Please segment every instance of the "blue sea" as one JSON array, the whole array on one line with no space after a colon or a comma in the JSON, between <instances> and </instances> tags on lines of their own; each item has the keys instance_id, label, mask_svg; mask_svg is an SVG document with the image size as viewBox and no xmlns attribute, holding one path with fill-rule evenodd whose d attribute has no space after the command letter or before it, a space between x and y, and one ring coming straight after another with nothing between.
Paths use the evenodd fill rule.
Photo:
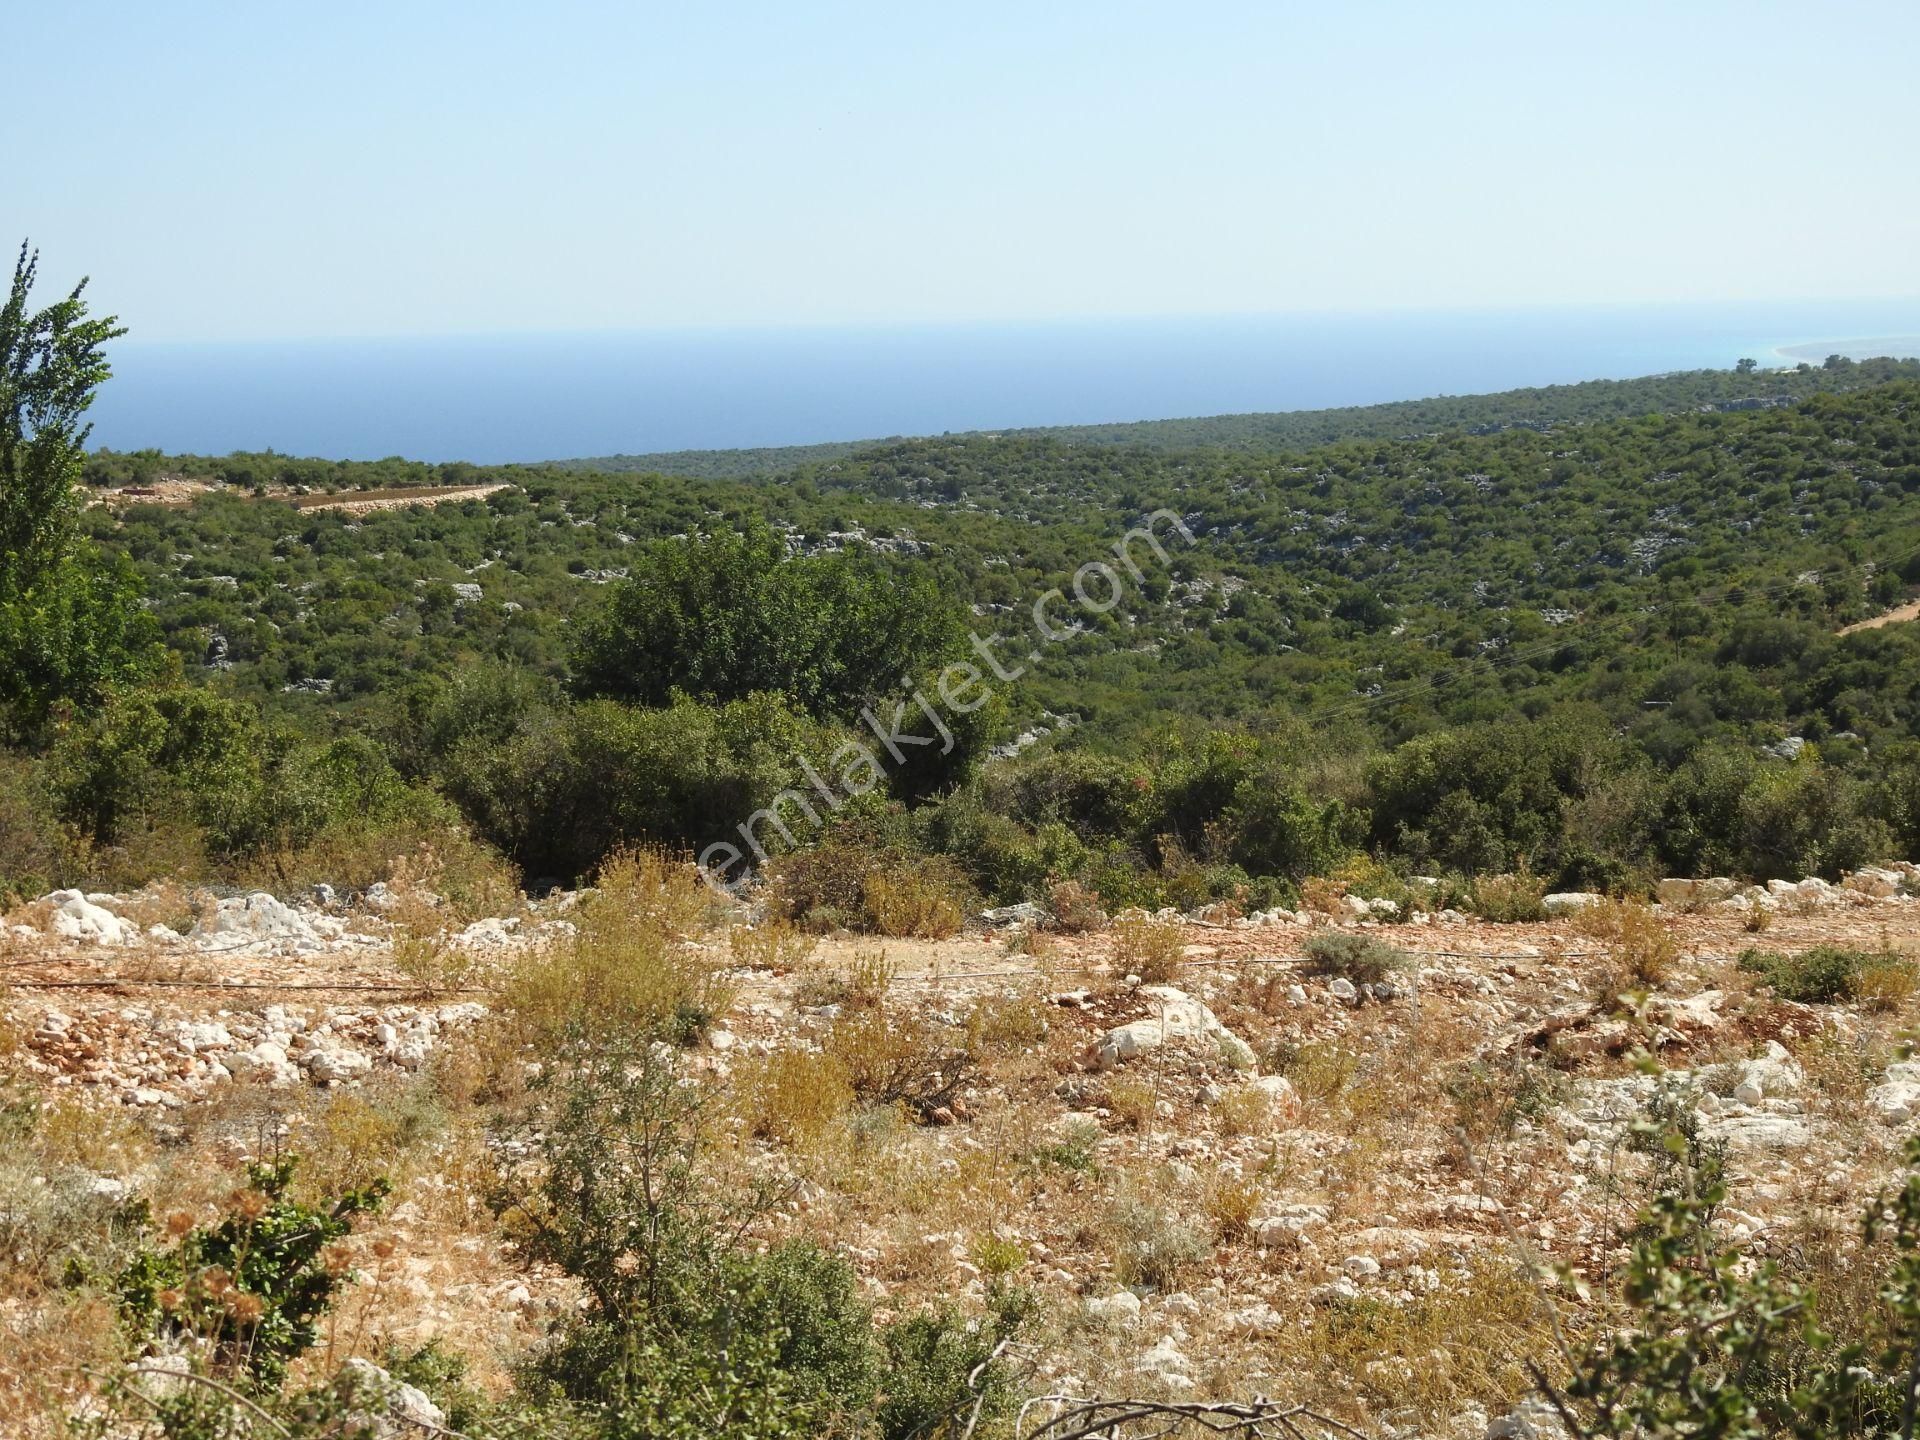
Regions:
<instances>
[{"instance_id":1,"label":"blue sea","mask_svg":"<svg viewBox=\"0 0 1920 1440\"><path fill-rule=\"evenodd\" d=\"M1730 365L1747 356L1768 367L1828 353L1920 355L1920 299L1894 301L1602 308L1492 312L1437 311L897 327L673 330L266 342L165 343L123 339L111 351L115 374L95 406L93 445L219 454L240 449L335 457L505 462L688 449L754 447L941 432L1342 406Z\"/></svg>"}]
</instances>

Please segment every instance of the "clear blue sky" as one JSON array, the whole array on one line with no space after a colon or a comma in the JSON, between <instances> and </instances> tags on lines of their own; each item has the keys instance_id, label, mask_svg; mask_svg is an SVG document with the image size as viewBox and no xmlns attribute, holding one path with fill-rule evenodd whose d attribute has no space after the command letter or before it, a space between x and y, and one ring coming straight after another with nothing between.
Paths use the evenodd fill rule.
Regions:
<instances>
[{"instance_id":1,"label":"clear blue sky","mask_svg":"<svg viewBox=\"0 0 1920 1440\"><path fill-rule=\"evenodd\" d=\"M705 325L895 322L1691 300L1910 296L1920 292L1920 168L1913 136L1920 7L1909 0L1796 3L997 4L382 3L61 3L8 7L0 237L32 235L50 282L92 272L96 299L149 339L405 334Z\"/></svg>"}]
</instances>

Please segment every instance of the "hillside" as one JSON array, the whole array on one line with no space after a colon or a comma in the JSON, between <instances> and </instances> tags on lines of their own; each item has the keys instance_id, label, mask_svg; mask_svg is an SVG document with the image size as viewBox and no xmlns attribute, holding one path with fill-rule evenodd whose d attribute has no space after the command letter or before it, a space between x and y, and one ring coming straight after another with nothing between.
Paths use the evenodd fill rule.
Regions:
<instances>
[{"instance_id":1,"label":"hillside","mask_svg":"<svg viewBox=\"0 0 1920 1440\"><path fill-rule=\"evenodd\" d=\"M1839 393L1897 378L1920 378L1920 360L1880 359L1767 371L1701 370L1616 381L1603 380L1469 396L1446 396L1362 407L1008 429L995 434L1053 440L1065 444L1123 445L1170 450L1213 448L1260 451L1297 448L1354 439L1397 439L1456 430L1483 432L1519 426L1535 428L1684 410L1737 410L1791 402L1821 393ZM555 462L569 469L608 472L648 472L702 478L773 475L892 442L871 440L802 446L602 456Z\"/></svg>"},{"instance_id":2,"label":"hillside","mask_svg":"<svg viewBox=\"0 0 1920 1440\"><path fill-rule=\"evenodd\" d=\"M233 494L211 494L186 510L136 504L92 515L94 532L136 559L158 623L189 667L218 663L225 685L262 696L324 680L333 704L356 702L472 659L511 660L558 675L567 617L634 565L649 541L754 516L789 529L803 552L865 542L895 569L925 571L974 611L976 629L1021 628L1024 611L1151 510L1177 511L1196 539L1176 545L1167 570L1053 652L1023 693L1026 712L1074 710L1121 736L1149 713L1243 719L1266 710L1355 713L1403 731L1546 697L1603 699L1624 724L1647 700L1687 701L1706 681L1688 667L1710 656L1716 686L1755 681L1783 693L1757 716L1719 708L1713 719L1805 726L1829 698L1808 688L1836 648L1823 636L1905 597L1905 565L1920 542L1920 386L1900 381L1786 408L1597 422L1572 429L1361 442L1256 458L1223 451L1182 455L1018 437L904 441L808 466L772 483L517 471L509 489L460 504L350 516ZM1915 717L1898 686L1824 714L1831 729L1907 735ZM1727 644L1756 627L1796 642ZM1888 635L1871 654L1903 654L1904 635Z\"/></svg>"},{"instance_id":3,"label":"hillside","mask_svg":"<svg viewBox=\"0 0 1920 1440\"><path fill-rule=\"evenodd\" d=\"M133 1436L152 1414L193 1440L233 1435L231 1404L279 1406L272 1433L321 1440L303 1416L364 1414L378 1432L601 1440L608 1393L704 1435L714 1407L775 1407L761 1434L1051 1439L1099 1428L1090 1403L1122 1393L1143 1422L1220 1394L1294 1435L1550 1436L1542 1387L1580 1404L1627 1388L1675 1328L1726 1367L1744 1342L1726 1307L1811 1313L1857 1357L1892 1325L1920 1206L1908 1145L1920 1091L1904 1042L1920 1018L1920 634L1920 378L1840 366L1788 377L1797 395L1731 394L1780 376L1589 388L1429 412L1436 433L1372 435L1412 415L1342 417L1325 443L1120 444L1053 433L901 440L811 454L770 476L96 454L67 502L71 549L0 613L20 664L0 776L0 1424L51 1436L80 1409ZM1814 1339L1775 1342L1746 1390L1768 1414L1882 1413L1895 1383ZM182 1344L246 1389L182 1380ZM1661 1299L1647 1278L1712 1274L1718 1287ZM1781 1376L1809 1364L1830 1389L1814 1404Z\"/></svg>"}]
</instances>

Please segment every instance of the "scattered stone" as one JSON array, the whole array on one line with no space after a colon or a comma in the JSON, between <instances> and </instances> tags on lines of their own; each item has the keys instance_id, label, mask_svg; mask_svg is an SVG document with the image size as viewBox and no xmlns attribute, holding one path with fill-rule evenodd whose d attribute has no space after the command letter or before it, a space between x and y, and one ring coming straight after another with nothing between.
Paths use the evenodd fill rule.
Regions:
<instances>
[{"instance_id":1,"label":"scattered stone","mask_svg":"<svg viewBox=\"0 0 1920 1440\"><path fill-rule=\"evenodd\" d=\"M248 896L218 901L213 910L196 923L188 938L206 949L277 955L318 953L327 947L308 920L266 892L258 892Z\"/></svg>"},{"instance_id":2,"label":"scattered stone","mask_svg":"<svg viewBox=\"0 0 1920 1440\"><path fill-rule=\"evenodd\" d=\"M1021 902L1014 904L982 910L979 914L980 921L990 926L1031 925L1041 922L1049 918L1045 907L1033 902Z\"/></svg>"},{"instance_id":3,"label":"scattered stone","mask_svg":"<svg viewBox=\"0 0 1920 1440\"><path fill-rule=\"evenodd\" d=\"M358 1356L346 1361L335 1380L336 1392L358 1409L343 1421L349 1429L370 1427L377 1440L443 1429L446 1423L445 1413L416 1387L394 1379L387 1371Z\"/></svg>"},{"instance_id":4,"label":"scattered stone","mask_svg":"<svg viewBox=\"0 0 1920 1440\"><path fill-rule=\"evenodd\" d=\"M1173 986L1141 986L1137 994L1156 1005L1158 1014L1111 1029L1096 1046L1098 1061L1102 1068L1111 1068L1129 1058L1161 1047L1171 1041L1211 1043L1218 1058L1235 1070L1252 1071L1257 1063L1250 1047L1223 1024L1209 1007Z\"/></svg>"},{"instance_id":5,"label":"scattered stone","mask_svg":"<svg viewBox=\"0 0 1920 1440\"><path fill-rule=\"evenodd\" d=\"M1109 1323L1130 1324L1138 1320L1141 1310L1141 1302L1137 1295L1124 1290L1105 1297L1090 1298L1086 1303L1087 1313L1094 1319Z\"/></svg>"}]
</instances>

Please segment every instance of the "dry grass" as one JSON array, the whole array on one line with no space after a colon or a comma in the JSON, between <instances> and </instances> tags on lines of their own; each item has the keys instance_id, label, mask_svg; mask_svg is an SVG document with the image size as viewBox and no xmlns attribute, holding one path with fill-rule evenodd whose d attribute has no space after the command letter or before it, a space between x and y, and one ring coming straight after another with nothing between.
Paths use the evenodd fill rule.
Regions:
<instances>
[{"instance_id":1,"label":"dry grass","mask_svg":"<svg viewBox=\"0 0 1920 1440\"><path fill-rule=\"evenodd\" d=\"M568 916L577 928L571 937L517 957L503 987L502 1001L525 1043L547 1048L570 1033L590 1037L648 1031L688 1039L727 1007L732 993L711 950L698 942L708 923L712 899L693 867L652 849L621 853L604 865L595 888Z\"/></svg>"},{"instance_id":2,"label":"dry grass","mask_svg":"<svg viewBox=\"0 0 1920 1440\"><path fill-rule=\"evenodd\" d=\"M402 899L431 895L440 902L438 925L463 924L477 918L510 914L522 904L519 876L501 856L457 827L369 822L331 825L303 847L265 851L234 870L230 878L238 885L286 894L324 882L349 891L362 891L380 881ZM204 870L171 873L208 873Z\"/></svg>"},{"instance_id":3,"label":"dry grass","mask_svg":"<svg viewBox=\"0 0 1920 1440\"><path fill-rule=\"evenodd\" d=\"M1263 1188L1258 1182L1229 1174L1217 1174L1207 1182L1202 1197L1203 1213L1214 1232L1226 1241L1241 1241L1249 1235L1254 1220L1259 1214L1265 1197Z\"/></svg>"},{"instance_id":4,"label":"dry grass","mask_svg":"<svg viewBox=\"0 0 1920 1440\"><path fill-rule=\"evenodd\" d=\"M1120 917L1112 927L1115 967L1150 984L1168 984L1180 974L1184 950L1184 929L1177 919L1160 920L1139 911L1130 911Z\"/></svg>"},{"instance_id":5,"label":"dry grass","mask_svg":"<svg viewBox=\"0 0 1920 1440\"><path fill-rule=\"evenodd\" d=\"M855 1094L846 1066L838 1056L795 1048L776 1050L740 1072L735 1091L749 1133L790 1146L812 1145L844 1117L854 1104Z\"/></svg>"},{"instance_id":6,"label":"dry grass","mask_svg":"<svg viewBox=\"0 0 1920 1440\"><path fill-rule=\"evenodd\" d=\"M1112 1081L1107 1087L1106 1105L1115 1123L1131 1131L1145 1133L1153 1128L1159 1101L1159 1090L1150 1080L1124 1075Z\"/></svg>"},{"instance_id":7,"label":"dry grass","mask_svg":"<svg viewBox=\"0 0 1920 1440\"><path fill-rule=\"evenodd\" d=\"M1113 1199L1104 1220L1103 1236L1112 1258L1114 1277L1121 1285L1141 1285L1169 1291L1177 1289L1213 1252L1212 1237L1202 1224L1182 1216L1143 1193L1128 1189Z\"/></svg>"},{"instance_id":8,"label":"dry grass","mask_svg":"<svg viewBox=\"0 0 1920 1440\"><path fill-rule=\"evenodd\" d=\"M1054 929L1066 934L1078 934L1101 928L1107 918L1096 892L1074 880L1061 880L1048 887L1048 903Z\"/></svg>"},{"instance_id":9,"label":"dry grass","mask_svg":"<svg viewBox=\"0 0 1920 1440\"><path fill-rule=\"evenodd\" d=\"M803 1006L840 1006L848 1008L874 1008L883 1005L898 972L884 948L858 951L844 967L837 968L811 961L800 969L794 985L794 1003Z\"/></svg>"},{"instance_id":10,"label":"dry grass","mask_svg":"<svg viewBox=\"0 0 1920 1440\"><path fill-rule=\"evenodd\" d=\"M1003 943L1004 952L1011 956L1025 955L1043 963L1056 959L1061 953L1061 942L1052 934L1037 926L1016 926L1009 930Z\"/></svg>"},{"instance_id":11,"label":"dry grass","mask_svg":"<svg viewBox=\"0 0 1920 1440\"><path fill-rule=\"evenodd\" d=\"M22 1440L66 1440L75 1433L73 1423L81 1398L91 1389L93 1376L112 1372L122 1362L123 1337L112 1302L106 1297L86 1290L67 1294L50 1294L33 1306L0 1306L0 1433Z\"/></svg>"},{"instance_id":12,"label":"dry grass","mask_svg":"<svg viewBox=\"0 0 1920 1440\"><path fill-rule=\"evenodd\" d=\"M958 934L965 921L964 895L957 884L945 875L921 868L897 873L874 872L866 878L863 893L869 922L875 933L892 938L941 939Z\"/></svg>"},{"instance_id":13,"label":"dry grass","mask_svg":"<svg viewBox=\"0 0 1920 1440\"><path fill-rule=\"evenodd\" d=\"M442 935L420 936L401 933L394 937L391 953L393 968L416 985L423 996L443 996L458 993L473 987L483 974L485 967L481 959L473 950L452 944Z\"/></svg>"},{"instance_id":14,"label":"dry grass","mask_svg":"<svg viewBox=\"0 0 1920 1440\"><path fill-rule=\"evenodd\" d=\"M1855 971L1851 983L1852 995L1869 1010L1879 1013L1892 1013L1901 1010L1920 989L1920 969L1910 957L1884 949L1864 959Z\"/></svg>"},{"instance_id":15,"label":"dry grass","mask_svg":"<svg viewBox=\"0 0 1920 1440\"><path fill-rule=\"evenodd\" d=\"M1611 1005L1626 993L1648 990L1672 976L1680 956L1678 943L1666 925L1645 905L1625 900L1613 900L1591 905L1577 913L1573 921L1576 932L1600 945L1605 955L1592 969L1595 996L1604 1004Z\"/></svg>"},{"instance_id":16,"label":"dry grass","mask_svg":"<svg viewBox=\"0 0 1920 1440\"><path fill-rule=\"evenodd\" d=\"M968 1045L977 1053L1012 1053L1043 1045L1049 1033L1045 1002L1037 987L1029 987L1010 993L987 994L976 1001L968 1018Z\"/></svg>"},{"instance_id":17,"label":"dry grass","mask_svg":"<svg viewBox=\"0 0 1920 1440\"><path fill-rule=\"evenodd\" d=\"M949 1104L972 1068L972 1057L962 1044L954 1043L940 1026L918 1014L873 1007L847 1010L833 1023L823 1048L841 1067L855 1095L867 1104L903 1106L923 1120Z\"/></svg>"},{"instance_id":18,"label":"dry grass","mask_svg":"<svg viewBox=\"0 0 1920 1440\"><path fill-rule=\"evenodd\" d=\"M1423 1416L1445 1416L1476 1402L1499 1411L1531 1389L1523 1360L1553 1353L1551 1319L1534 1284L1519 1266L1494 1256L1477 1256L1407 1303L1366 1297L1306 1308L1304 1325L1280 1332L1269 1360L1279 1372L1301 1377L1322 1396L1364 1400L1375 1414L1401 1408Z\"/></svg>"},{"instance_id":19,"label":"dry grass","mask_svg":"<svg viewBox=\"0 0 1920 1440\"><path fill-rule=\"evenodd\" d=\"M317 1199L362 1187L382 1177L398 1186L434 1162L430 1149L447 1131L448 1117L428 1081L409 1081L371 1085L330 1095L303 1117L295 1127L294 1144L303 1158L299 1177L301 1189Z\"/></svg>"},{"instance_id":20,"label":"dry grass","mask_svg":"<svg viewBox=\"0 0 1920 1440\"><path fill-rule=\"evenodd\" d=\"M1271 1100L1267 1093L1249 1086L1229 1090L1212 1109L1216 1132L1228 1137L1266 1134L1272 1130L1274 1120Z\"/></svg>"},{"instance_id":21,"label":"dry grass","mask_svg":"<svg viewBox=\"0 0 1920 1440\"><path fill-rule=\"evenodd\" d=\"M107 1175L131 1175L152 1161L156 1149L151 1135L122 1109L90 1105L70 1093L51 1098L41 1105L35 1119L31 1143L32 1152L40 1163L51 1168L73 1167Z\"/></svg>"},{"instance_id":22,"label":"dry grass","mask_svg":"<svg viewBox=\"0 0 1920 1440\"><path fill-rule=\"evenodd\" d=\"M117 913L146 931L157 924L182 935L189 931L203 910L211 905L213 898L209 891L183 885L171 879L163 879L151 883L115 907Z\"/></svg>"},{"instance_id":23,"label":"dry grass","mask_svg":"<svg viewBox=\"0 0 1920 1440\"><path fill-rule=\"evenodd\" d=\"M735 925L728 933L729 951L734 964L739 967L781 973L797 971L804 967L817 948L817 939L785 920L770 916L757 926Z\"/></svg>"},{"instance_id":24,"label":"dry grass","mask_svg":"<svg viewBox=\"0 0 1920 1440\"><path fill-rule=\"evenodd\" d=\"M1357 1050L1340 1044L1310 1041L1273 1057L1279 1071L1292 1083L1304 1107L1329 1107L1344 1094L1359 1072L1362 1056Z\"/></svg>"},{"instance_id":25,"label":"dry grass","mask_svg":"<svg viewBox=\"0 0 1920 1440\"><path fill-rule=\"evenodd\" d=\"M1341 902L1347 889L1343 882L1320 876L1309 876L1300 883L1301 907L1314 915L1335 916L1342 912Z\"/></svg>"}]
</instances>

